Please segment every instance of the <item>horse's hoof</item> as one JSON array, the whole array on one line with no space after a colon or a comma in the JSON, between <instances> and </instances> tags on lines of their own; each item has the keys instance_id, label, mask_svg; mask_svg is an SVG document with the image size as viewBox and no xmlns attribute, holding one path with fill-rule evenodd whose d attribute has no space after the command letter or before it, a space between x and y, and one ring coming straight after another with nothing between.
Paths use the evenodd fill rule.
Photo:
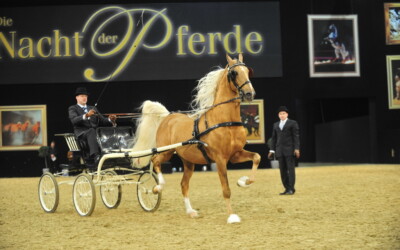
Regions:
<instances>
[{"instance_id":1,"label":"horse's hoof","mask_svg":"<svg viewBox=\"0 0 400 250\"><path fill-rule=\"evenodd\" d=\"M246 183L248 186L255 182L253 178L253 181L252 179L248 179L246 182Z\"/></svg>"},{"instance_id":2,"label":"horse's hoof","mask_svg":"<svg viewBox=\"0 0 400 250\"><path fill-rule=\"evenodd\" d=\"M198 218L199 216L200 215L196 212L191 213L189 214L190 218Z\"/></svg>"},{"instance_id":3,"label":"horse's hoof","mask_svg":"<svg viewBox=\"0 0 400 250\"><path fill-rule=\"evenodd\" d=\"M187 215L188 214L190 218L198 218L199 216L198 212L195 210L189 210L191 211L187 211Z\"/></svg>"},{"instance_id":4,"label":"horse's hoof","mask_svg":"<svg viewBox=\"0 0 400 250\"><path fill-rule=\"evenodd\" d=\"M162 186L160 185L156 185L155 187L154 185L153 191L152 189L153 194L157 194L161 192L162 190Z\"/></svg>"},{"instance_id":5,"label":"horse's hoof","mask_svg":"<svg viewBox=\"0 0 400 250\"><path fill-rule=\"evenodd\" d=\"M242 222L241 221L240 217L236 214L231 214L228 219L227 222L229 224L238 223Z\"/></svg>"},{"instance_id":6,"label":"horse's hoof","mask_svg":"<svg viewBox=\"0 0 400 250\"><path fill-rule=\"evenodd\" d=\"M250 182L249 184L250 180L248 176L243 176L239 178L237 182L237 185L240 187L249 187L251 183Z\"/></svg>"}]
</instances>

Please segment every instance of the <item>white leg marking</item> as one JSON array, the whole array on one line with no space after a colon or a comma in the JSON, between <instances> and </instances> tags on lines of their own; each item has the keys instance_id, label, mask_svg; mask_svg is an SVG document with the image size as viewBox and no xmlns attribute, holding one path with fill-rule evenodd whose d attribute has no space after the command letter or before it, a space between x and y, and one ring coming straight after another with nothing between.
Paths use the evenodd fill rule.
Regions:
<instances>
[{"instance_id":1,"label":"white leg marking","mask_svg":"<svg viewBox=\"0 0 400 250\"><path fill-rule=\"evenodd\" d=\"M162 173L158 173L159 184L162 186L165 184L165 179L163 177Z\"/></svg>"},{"instance_id":2,"label":"white leg marking","mask_svg":"<svg viewBox=\"0 0 400 250\"><path fill-rule=\"evenodd\" d=\"M158 176L159 184L154 187L153 189L153 193L158 193L162 191L163 187L163 186L165 183L165 181L163 177L162 173L158 173Z\"/></svg>"},{"instance_id":3,"label":"white leg marking","mask_svg":"<svg viewBox=\"0 0 400 250\"><path fill-rule=\"evenodd\" d=\"M198 217L198 211L194 210L191 206L191 204L189 198L185 197L184 200L185 207L186 209L186 213L191 217L193 218Z\"/></svg>"}]
</instances>

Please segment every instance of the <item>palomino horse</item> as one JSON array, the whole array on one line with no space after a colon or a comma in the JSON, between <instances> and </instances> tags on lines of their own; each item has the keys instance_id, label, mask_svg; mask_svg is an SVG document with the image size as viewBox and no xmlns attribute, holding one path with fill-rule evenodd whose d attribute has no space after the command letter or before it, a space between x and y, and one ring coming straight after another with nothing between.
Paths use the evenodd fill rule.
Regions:
<instances>
[{"instance_id":1,"label":"palomino horse","mask_svg":"<svg viewBox=\"0 0 400 250\"><path fill-rule=\"evenodd\" d=\"M230 200L231 193L227 176L227 162L236 163L248 161L253 162L251 175L243 185L247 186L255 181L255 174L261 158L259 154L242 149L246 143L246 132L241 122L240 111L240 100L253 101L255 92L249 79L249 74L252 70L244 65L242 53L238 59L232 59L227 55L228 66L224 69L220 68L209 73L199 81L195 98L192 102L193 112L189 115L181 113L169 113L165 107L157 102L145 101L142 106L142 118L138 120L134 151L169 145L193 138L193 132L198 131L197 138L209 145L203 148L204 153L195 145L189 145L170 150L154 156L140 159L135 163L140 166L146 166L151 159L155 170L158 174L160 184L152 191L159 192L165 182L161 173L161 163L169 160L175 151L184 163L184 171L181 183L181 187L187 214L193 218L198 216L198 212L192 208L189 198L189 182L194 170L194 164L206 164L210 162L216 163L228 214L228 223L240 223L240 217L233 212Z\"/></svg>"}]
</instances>

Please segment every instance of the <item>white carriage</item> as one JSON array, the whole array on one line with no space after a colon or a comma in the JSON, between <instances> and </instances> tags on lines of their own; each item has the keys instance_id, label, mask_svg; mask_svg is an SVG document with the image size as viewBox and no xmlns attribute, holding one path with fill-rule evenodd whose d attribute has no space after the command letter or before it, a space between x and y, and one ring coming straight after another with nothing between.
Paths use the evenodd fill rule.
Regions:
<instances>
[{"instance_id":1,"label":"white carriage","mask_svg":"<svg viewBox=\"0 0 400 250\"><path fill-rule=\"evenodd\" d=\"M133 166L132 161L133 159L162 152L168 150L189 144L197 144L202 142L195 140L191 140L163 147L133 152L131 149L133 142L133 133L131 127L108 127L97 129L97 137L102 153L101 158L96 169L90 168L85 162L81 142L77 140L73 134L69 133L55 135L64 137L66 141L70 151L80 154L79 161L63 165L68 165L70 174L79 173L74 180L57 181L57 177L65 176L65 172L61 172L53 174L49 172L43 174L40 179L38 188L40 205L46 213L52 213L56 211L59 201L59 186L63 184L68 184L73 185L72 192L74 208L80 216L90 216L94 210L96 202L96 196L95 187L99 186L100 192L100 196L104 205L109 209L113 209L118 207L121 201L122 193L121 185L128 184L133 184L137 185L137 198L140 205L145 212L153 212L157 210L160 204L162 195L156 188L159 183L157 175L153 172L153 168L152 164L145 168L137 168Z\"/></svg>"}]
</instances>

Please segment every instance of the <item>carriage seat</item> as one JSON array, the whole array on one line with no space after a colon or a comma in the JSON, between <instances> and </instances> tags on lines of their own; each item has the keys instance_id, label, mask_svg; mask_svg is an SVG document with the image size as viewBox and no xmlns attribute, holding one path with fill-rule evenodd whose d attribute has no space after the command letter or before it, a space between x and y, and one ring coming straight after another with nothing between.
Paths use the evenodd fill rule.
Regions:
<instances>
[{"instance_id":1,"label":"carriage seat","mask_svg":"<svg viewBox=\"0 0 400 250\"><path fill-rule=\"evenodd\" d=\"M69 151L74 152L80 152L81 149L76 139L74 134L72 133L65 133L63 134L55 134L55 136L60 136L64 137L65 140L67 144L68 145Z\"/></svg>"},{"instance_id":2,"label":"carriage seat","mask_svg":"<svg viewBox=\"0 0 400 250\"><path fill-rule=\"evenodd\" d=\"M89 153L87 142L84 140L80 140L75 137L75 134L71 133L66 133L62 134L55 134L55 136L63 136L68 146L69 150L69 151L73 152L74 159L80 156L84 159L81 160L87 160L89 157Z\"/></svg>"},{"instance_id":3,"label":"carriage seat","mask_svg":"<svg viewBox=\"0 0 400 250\"><path fill-rule=\"evenodd\" d=\"M60 136L64 137L65 141L67 144L69 151L71 151L73 155L72 165L76 165L83 164L89 157L89 148L85 140L78 140L73 133L67 133L63 134L55 134L55 136ZM68 168L72 166L68 166L71 164L60 164L60 167L64 168L64 167ZM61 166L61 165L65 165L65 166Z\"/></svg>"},{"instance_id":4,"label":"carriage seat","mask_svg":"<svg viewBox=\"0 0 400 250\"><path fill-rule=\"evenodd\" d=\"M133 143L134 135L133 131L131 127L100 127L96 130L98 142L102 153L106 153L117 152L123 149L129 149L133 147Z\"/></svg>"}]
</instances>

